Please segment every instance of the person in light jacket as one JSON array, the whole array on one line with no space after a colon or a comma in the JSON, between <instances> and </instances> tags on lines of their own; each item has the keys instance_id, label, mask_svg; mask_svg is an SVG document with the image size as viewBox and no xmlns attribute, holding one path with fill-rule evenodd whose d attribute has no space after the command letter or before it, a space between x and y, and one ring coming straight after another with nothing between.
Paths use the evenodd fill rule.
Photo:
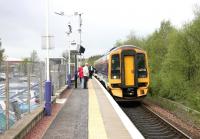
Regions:
<instances>
[{"instance_id":1,"label":"person in light jacket","mask_svg":"<svg viewBox=\"0 0 200 139\"><path fill-rule=\"evenodd\" d=\"M85 67L84 65L83 70L84 84L84 89L87 89L87 85L89 74L88 63L85 63Z\"/></svg>"}]
</instances>

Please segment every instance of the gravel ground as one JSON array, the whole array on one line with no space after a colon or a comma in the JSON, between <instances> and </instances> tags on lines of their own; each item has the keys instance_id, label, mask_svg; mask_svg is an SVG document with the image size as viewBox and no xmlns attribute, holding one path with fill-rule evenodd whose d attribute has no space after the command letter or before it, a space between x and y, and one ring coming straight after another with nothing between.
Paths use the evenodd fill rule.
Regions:
<instances>
[{"instance_id":1,"label":"gravel ground","mask_svg":"<svg viewBox=\"0 0 200 139\"><path fill-rule=\"evenodd\" d=\"M191 124L181 120L172 113L169 111L164 109L157 105L151 103L151 102L145 100L143 101L147 106L148 107L158 114L162 117L167 120L178 128L185 132L187 134L191 137L195 139L199 139L200 137L200 128L198 128L193 125L191 125Z\"/></svg>"}]
</instances>

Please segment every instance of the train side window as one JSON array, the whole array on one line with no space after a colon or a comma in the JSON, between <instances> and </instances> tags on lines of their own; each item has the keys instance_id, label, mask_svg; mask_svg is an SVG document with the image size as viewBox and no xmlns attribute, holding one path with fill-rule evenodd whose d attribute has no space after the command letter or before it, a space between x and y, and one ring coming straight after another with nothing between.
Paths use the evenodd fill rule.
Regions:
<instances>
[{"instance_id":1,"label":"train side window","mask_svg":"<svg viewBox=\"0 0 200 139\"><path fill-rule=\"evenodd\" d=\"M138 53L137 55L137 59L138 73L138 77L141 78L139 77L143 78L141 77L147 77L146 63L145 60L145 55L141 53Z\"/></svg>"},{"instance_id":2,"label":"train side window","mask_svg":"<svg viewBox=\"0 0 200 139\"><path fill-rule=\"evenodd\" d=\"M111 63L111 78L114 79L120 79L120 59L119 54L114 54L113 56L112 54Z\"/></svg>"}]
</instances>

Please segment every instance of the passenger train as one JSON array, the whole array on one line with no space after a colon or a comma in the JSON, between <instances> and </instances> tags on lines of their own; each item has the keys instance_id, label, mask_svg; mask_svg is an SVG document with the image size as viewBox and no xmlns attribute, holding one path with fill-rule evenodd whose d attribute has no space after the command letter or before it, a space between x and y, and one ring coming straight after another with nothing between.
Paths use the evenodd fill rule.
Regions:
<instances>
[{"instance_id":1,"label":"passenger train","mask_svg":"<svg viewBox=\"0 0 200 139\"><path fill-rule=\"evenodd\" d=\"M94 66L96 70L96 71L95 75L115 99L117 101L122 101L127 100L131 101L140 100L146 96L148 91L149 81L149 72L147 56L146 52L140 48L135 46L129 45L122 45L124 46L116 47L112 48L109 52L96 61L95 60Z\"/></svg>"}]
</instances>

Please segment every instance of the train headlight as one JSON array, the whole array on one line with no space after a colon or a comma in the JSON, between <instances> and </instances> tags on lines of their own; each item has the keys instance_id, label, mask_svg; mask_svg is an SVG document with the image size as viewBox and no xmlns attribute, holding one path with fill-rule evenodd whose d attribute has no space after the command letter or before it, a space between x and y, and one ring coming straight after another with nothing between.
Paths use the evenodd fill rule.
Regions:
<instances>
[{"instance_id":1,"label":"train headlight","mask_svg":"<svg viewBox=\"0 0 200 139\"><path fill-rule=\"evenodd\" d=\"M112 77L111 75L112 79L119 79L121 77L117 75L112 75Z\"/></svg>"},{"instance_id":2,"label":"train headlight","mask_svg":"<svg viewBox=\"0 0 200 139\"><path fill-rule=\"evenodd\" d=\"M140 83L139 81L138 86L139 87L147 87L148 83L146 82L142 82Z\"/></svg>"},{"instance_id":3,"label":"train headlight","mask_svg":"<svg viewBox=\"0 0 200 139\"><path fill-rule=\"evenodd\" d=\"M147 70L145 69L138 69L138 77L141 78L146 78L147 76Z\"/></svg>"},{"instance_id":4,"label":"train headlight","mask_svg":"<svg viewBox=\"0 0 200 139\"><path fill-rule=\"evenodd\" d=\"M111 84L112 88L120 88L120 84Z\"/></svg>"}]
</instances>

